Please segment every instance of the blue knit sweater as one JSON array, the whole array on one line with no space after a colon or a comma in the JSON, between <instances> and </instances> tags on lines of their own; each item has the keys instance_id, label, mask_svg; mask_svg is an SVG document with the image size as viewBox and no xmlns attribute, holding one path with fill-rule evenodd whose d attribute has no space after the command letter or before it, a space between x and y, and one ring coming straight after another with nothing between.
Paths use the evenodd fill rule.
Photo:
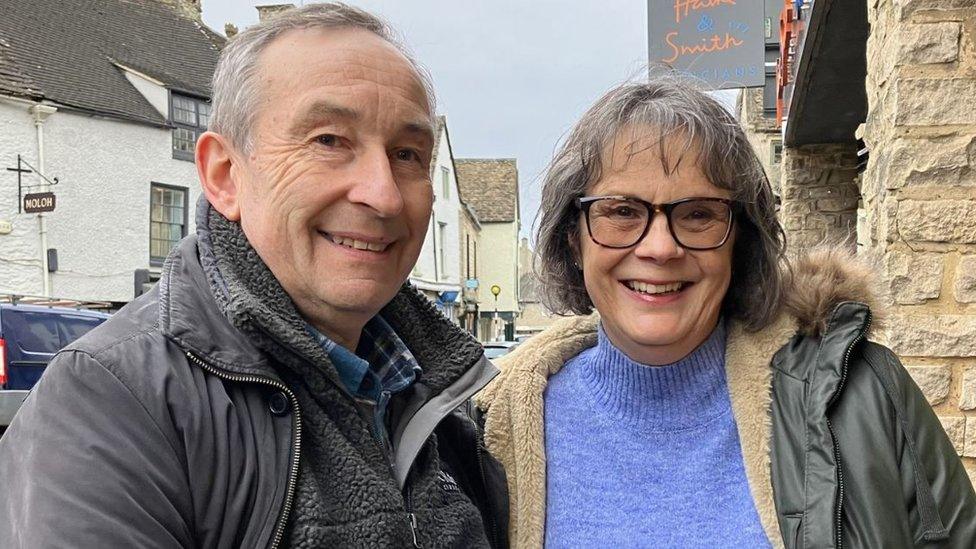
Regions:
<instances>
[{"instance_id":1,"label":"blue knit sweater","mask_svg":"<svg viewBox=\"0 0 976 549\"><path fill-rule=\"evenodd\" d=\"M547 511L545 533L546 547L733 547L740 548L770 547L748 487L724 371L725 331L722 323L698 349L677 363L657 368L636 363L611 344L601 327L597 344L566 363L558 373L550 378L545 395L545 438L547 458Z\"/></svg>"}]
</instances>

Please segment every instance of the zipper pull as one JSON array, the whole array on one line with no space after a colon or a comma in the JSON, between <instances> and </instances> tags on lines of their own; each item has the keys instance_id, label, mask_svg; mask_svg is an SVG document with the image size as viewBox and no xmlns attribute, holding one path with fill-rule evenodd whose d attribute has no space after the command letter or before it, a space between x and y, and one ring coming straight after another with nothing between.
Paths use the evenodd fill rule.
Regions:
<instances>
[{"instance_id":1,"label":"zipper pull","mask_svg":"<svg viewBox=\"0 0 976 549\"><path fill-rule=\"evenodd\" d=\"M417 519L414 513L410 512L408 514L410 521L411 530L413 538L413 546L418 549L422 548L421 547L417 537Z\"/></svg>"}]
</instances>

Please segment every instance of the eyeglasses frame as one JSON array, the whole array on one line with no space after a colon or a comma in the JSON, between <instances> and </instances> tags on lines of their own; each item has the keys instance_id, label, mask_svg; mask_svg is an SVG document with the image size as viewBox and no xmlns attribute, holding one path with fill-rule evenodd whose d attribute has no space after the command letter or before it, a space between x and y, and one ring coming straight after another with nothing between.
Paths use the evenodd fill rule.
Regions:
<instances>
[{"instance_id":1,"label":"eyeglasses frame","mask_svg":"<svg viewBox=\"0 0 976 549\"><path fill-rule=\"evenodd\" d=\"M726 244L732 232L736 217L737 202L729 199L714 197L690 197L667 203L656 204L634 197L622 195L609 195L605 196L582 196L575 199L576 206L584 215L590 239L599 246L612 249L626 249L637 245L645 238L648 232L656 214L664 212L670 235L678 245L687 250L702 251L712 250L720 248ZM691 201L704 201L722 202L729 207L729 223L726 233L718 245L707 247L694 247L683 244L677 236L672 224L671 213L677 206ZM632 244L623 246L612 246L602 243L595 239L592 232L589 212L591 205L599 200L624 200L636 202L645 206L649 213L645 226L639 237Z\"/></svg>"}]
</instances>

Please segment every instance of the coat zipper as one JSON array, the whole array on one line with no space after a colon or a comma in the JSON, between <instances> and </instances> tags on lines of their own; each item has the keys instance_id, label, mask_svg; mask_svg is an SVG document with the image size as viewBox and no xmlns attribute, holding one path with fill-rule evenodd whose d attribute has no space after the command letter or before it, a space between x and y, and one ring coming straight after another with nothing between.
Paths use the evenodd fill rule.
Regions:
<instances>
[{"instance_id":1,"label":"coat zipper","mask_svg":"<svg viewBox=\"0 0 976 549\"><path fill-rule=\"evenodd\" d=\"M826 417L826 423L833 442L833 452L837 469L838 485L838 494L835 503L835 544L837 549L843 549L842 529L843 507L843 502L845 491L840 449L829 417ZM837 388L829 400L826 408L828 412L838 398L846 382L848 372L850 356L855 346L863 339L870 328L873 316L868 309L866 322L863 328L859 331L857 336L847 347L842 364L841 378Z\"/></svg>"},{"instance_id":2,"label":"coat zipper","mask_svg":"<svg viewBox=\"0 0 976 549\"><path fill-rule=\"evenodd\" d=\"M294 434L285 501L277 522L272 542L271 549L277 549L281 544L287 520L292 508L297 482L302 431L299 405L297 399L290 389L282 383L266 377L260 376L231 374L215 368L190 352L185 352L186 356L194 363L210 374L222 379L236 382L251 383L257 383L271 386L283 392L288 396L293 412L293 430Z\"/></svg>"},{"instance_id":3,"label":"coat zipper","mask_svg":"<svg viewBox=\"0 0 976 549\"><path fill-rule=\"evenodd\" d=\"M418 539L418 524L416 514L412 511L411 494L411 490L408 484L405 488L404 499L405 503L405 507L407 514L407 518L411 528L413 547L417 549L421 548Z\"/></svg>"},{"instance_id":4,"label":"coat zipper","mask_svg":"<svg viewBox=\"0 0 976 549\"><path fill-rule=\"evenodd\" d=\"M485 473L484 456L485 449L482 441L484 434L479 425L475 422L479 435L476 441L476 449L477 461L482 482L482 485L485 489L485 502L488 512L489 525L490 531L488 532L491 547L499 547L498 542L499 539L498 530L493 507L490 498L487 497L488 491L488 481Z\"/></svg>"}]
</instances>

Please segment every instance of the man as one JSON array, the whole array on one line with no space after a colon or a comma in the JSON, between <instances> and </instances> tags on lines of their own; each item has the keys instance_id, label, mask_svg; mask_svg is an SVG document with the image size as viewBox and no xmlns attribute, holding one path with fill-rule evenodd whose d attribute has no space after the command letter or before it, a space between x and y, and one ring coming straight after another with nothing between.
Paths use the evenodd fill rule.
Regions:
<instances>
[{"instance_id":1,"label":"man","mask_svg":"<svg viewBox=\"0 0 976 549\"><path fill-rule=\"evenodd\" d=\"M429 172L433 143L433 96L418 66L396 45L383 23L365 12L340 4L321 4L294 10L242 32L223 51L214 79L212 131L200 137L195 157L205 196L197 212L197 235L186 238L165 262L160 284L55 358L0 444L0 547L76 546L81 547L480 547L505 545L507 509L504 475L480 444L477 424L457 410L496 373L475 341L438 314L422 295L403 284L421 249L433 204Z\"/></svg>"}]
</instances>

